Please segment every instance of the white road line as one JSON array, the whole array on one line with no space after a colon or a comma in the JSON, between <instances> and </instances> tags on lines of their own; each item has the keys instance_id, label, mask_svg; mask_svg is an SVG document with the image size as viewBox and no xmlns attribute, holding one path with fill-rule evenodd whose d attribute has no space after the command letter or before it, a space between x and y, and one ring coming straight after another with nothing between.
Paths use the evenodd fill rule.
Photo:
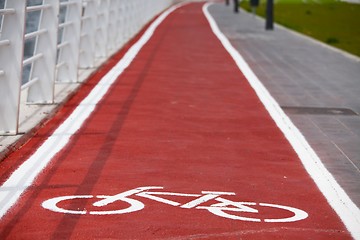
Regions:
<instances>
[{"instance_id":1,"label":"white road line","mask_svg":"<svg viewBox=\"0 0 360 240\"><path fill-rule=\"evenodd\" d=\"M213 4L209 3L204 5L203 11L214 33L221 42L224 47L229 53L252 87L271 116L297 153L305 168L329 203L339 216L345 225L354 238L360 240L360 210L352 201L323 164L320 159L301 133L282 110L279 105L263 85L239 53L220 30L216 23L208 11L208 7Z\"/></svg>"},{"instance_id":2,"label":"white road line","mask_svg":"<svg viewBox=\"0 0 360 240\"><path fill-rule=\"evenodd\" d=\"M34 154L21 165L8 179L0 188L0 218L4 216L7 212L19 199L23 193L33 182L39 174L49 163L52 159L68 142L71 136L75 134L93 111L98 103L100 101L117 78L130 64L141 49L148 41L151 37L156 29L169 14L185 4L179 4L170 8L164 12L152 23L141 37L127 52L124 56L99 82L89 94L72 113L55 131L37 150Z\"/></svg>"}]
</instances>

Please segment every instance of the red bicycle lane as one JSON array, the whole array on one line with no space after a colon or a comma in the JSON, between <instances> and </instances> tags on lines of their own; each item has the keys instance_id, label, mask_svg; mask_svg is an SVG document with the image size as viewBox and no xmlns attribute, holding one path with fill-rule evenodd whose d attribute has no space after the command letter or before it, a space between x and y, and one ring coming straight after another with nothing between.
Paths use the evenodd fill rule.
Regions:
<instances>
[{"instance_id":1,"label":"red bicycle lane","mask_svg":"<svg viewBox=\"0 0 360 240\"><path fill-rule=\"evenodd\" d=\"M0 222L0 239L93 239L104 238L127 239L302 239L351 239L351 235L318 189L289 143L278 128L241 72L211 30L208 22L202 12L202 3L192 3L177 9L164 20L130 65L117 79L83 125L38 177ZM137 211L121 214L93 215L90 211L110 211L129 207L129 203L117 201L102 208L91 205L96 201L89 196L104 195L111 196L139 187L156 186L164 188L148 191L194 194L187 196L159 196L181 204L176 206L138 195L128 197L144 203L144 208ZM295 214L291 211L280 208L247 204L247 202L264 203L291 207L308 213L308 217L288 222L267 222L263 219L287 219ZM89 198L59 201L57 207L87 214L60 213L43 207L43 202L61 196L85 196ZM250 219L260 219L260 222L227 218L212 213L207 207L244 207L243 212L224 212ZM221 196L224 200L212 198L207 201L201 201L190 208L180 207L205 195L202 191L230 192L235 194ZM26 151L39 140L41 133L5 161L11 161L21 157L21 151ZM56 117L39 132L44 133L59 123ZM76 96L64 109L75 109ZM245 208L260 210L251 214Z\"/></svg>"}]
</instances>

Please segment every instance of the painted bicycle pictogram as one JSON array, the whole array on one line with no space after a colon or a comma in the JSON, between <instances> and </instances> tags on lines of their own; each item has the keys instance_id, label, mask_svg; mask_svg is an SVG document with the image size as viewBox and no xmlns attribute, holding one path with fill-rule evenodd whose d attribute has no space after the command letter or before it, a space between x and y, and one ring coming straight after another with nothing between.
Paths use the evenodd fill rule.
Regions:
<instances>
[{"instance_id":1,"label":"painted bicycle pictogram","mask_svg":"<svg viewBox=\"0 0 360 240\"><path fill-rule=\"evenodd\" d=\"M255 222L293 222L302 220L307 218L308 214L304 211L300 209L288 206L267 203L249 202L238 202L227 199L223 196L232 196L237 195L233 192L202 191L201 194L193 194L157 191L164 188L159 186L147 186L133 189L114 195L78 195L62 196L49 199L42 203L43 208L55 212L67 214L81 214L100 215L123 214L129 213L142 210L146 205L142 202L132 197L139 197L155 201L184 209L193 209L206 210L220 217L236 220ZM89 211L85 209L79 209L73 210L60 207L61 203L65 201L72 201L80 199L96 199L92 206L99 210ZM287 217L276 218L262 217L259 208L271 208L281 213ZM121 209L111 210L101 210L101 207L107 206L118 201L126 202L129 206ZM179 197L194 198L191 200L183 203L168 199L172 196ZM260 215L256 217L252 216L243 216L248 213Z\"/></svg>"}]
</instances>

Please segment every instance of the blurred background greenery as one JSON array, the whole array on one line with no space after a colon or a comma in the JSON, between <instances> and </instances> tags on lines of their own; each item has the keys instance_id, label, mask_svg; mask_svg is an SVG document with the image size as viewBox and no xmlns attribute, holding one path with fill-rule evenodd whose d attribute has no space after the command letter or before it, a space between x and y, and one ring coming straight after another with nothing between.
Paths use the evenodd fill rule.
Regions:
<instances>
[{"instance_id":1,"label":"blurred background greenery","mask_svg":"<svg viewBox=\"0 0 360 240\"><path fill-rule=\"evenodd\" d=\"M355 55L360 56L360 4L331 0L275 0L274 9L274 21L286 27L310 36L332 46L342 49ZM259 15L265 17L266 4L266 0L260 0L260 4L255 11ZM249 0L243 0L240 5L248 11L251 11Z\"/></svg>"}]
</instances>

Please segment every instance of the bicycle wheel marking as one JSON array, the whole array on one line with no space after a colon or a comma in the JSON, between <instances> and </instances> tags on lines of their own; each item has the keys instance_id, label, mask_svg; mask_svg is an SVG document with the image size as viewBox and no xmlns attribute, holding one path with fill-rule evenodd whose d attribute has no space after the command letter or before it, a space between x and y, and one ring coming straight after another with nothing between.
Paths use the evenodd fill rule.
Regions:
<instances>
[{"instance_id":1,"label":"bicycle wheel marking","mask_svg":"<svg viewBox=\"0 0 360 240\"><path fill-rule=\"evenodd\" d=\"M281 222L289 222L299 221L304 219L308 217L308 215L305 211L291 207L285 206L283 206L275 204L259 203L260 206L272 207L282 209L287 210L296 214L292 217L281 219ZM268 222L280 222L278 219L266 219L263 221Z\"/></svg>"},{"instance_id":2,"label":"bicycle wheel marking","mask_svg":"<svg viewBox=\"0 0 360 240\"><path fill-rule=\"evenodd\" d=\"M56 212L68 214L85 214L88 212L85 210L69 210L58 207L57 204L62 201L68 200L79 199L89 199L95 197L92 195L75 195L73 196L65 196L57 197L47 200L42 203L42 207L49 210Z\"/></svg>"},{"instance_id":3,"label":"bicycle wheel marking","mask_svg":"<svg viewBox=\"0 0 360 240\"><path fill-rule=\"evenodd\" d=\"M133 189L114 195L79 195L55 197L47 200L42 203L42 207L46 209L54 212L66 214L95 215L103 215L124 214L142 210L146 205L142 202L133 198L134 196L138 198L140 197L177 207L184 209L191 209L206 210L215 215L221 217L234 220L271 223L282 223L299 221L307 218L308 214L304 211L297 208L275 204L250 202L237 202L219 196L235 196L234 192L222 192L202 191L201 194L194 194L167 192L152 192L147 190L156 189L163 189L163 187L153 186L151 187L141 187ZM99 210L93 211L88 211L84 209L72 210L63 208L59 206L60 202L82 199L90 199L94 198L101 199L91 204ZM257 207L271 208L280 212L288 212L291 216L283 218L266 218L244 216L240 214L257 214L261 215ZM126 208L111 210L101 210L101 208L117 201L121 201L130 205ZM188 202L182 203L164 198L164 196L190 197L195 199ZM218 202L209 205L210 200Z\"/></svg>"}]
</instances>

